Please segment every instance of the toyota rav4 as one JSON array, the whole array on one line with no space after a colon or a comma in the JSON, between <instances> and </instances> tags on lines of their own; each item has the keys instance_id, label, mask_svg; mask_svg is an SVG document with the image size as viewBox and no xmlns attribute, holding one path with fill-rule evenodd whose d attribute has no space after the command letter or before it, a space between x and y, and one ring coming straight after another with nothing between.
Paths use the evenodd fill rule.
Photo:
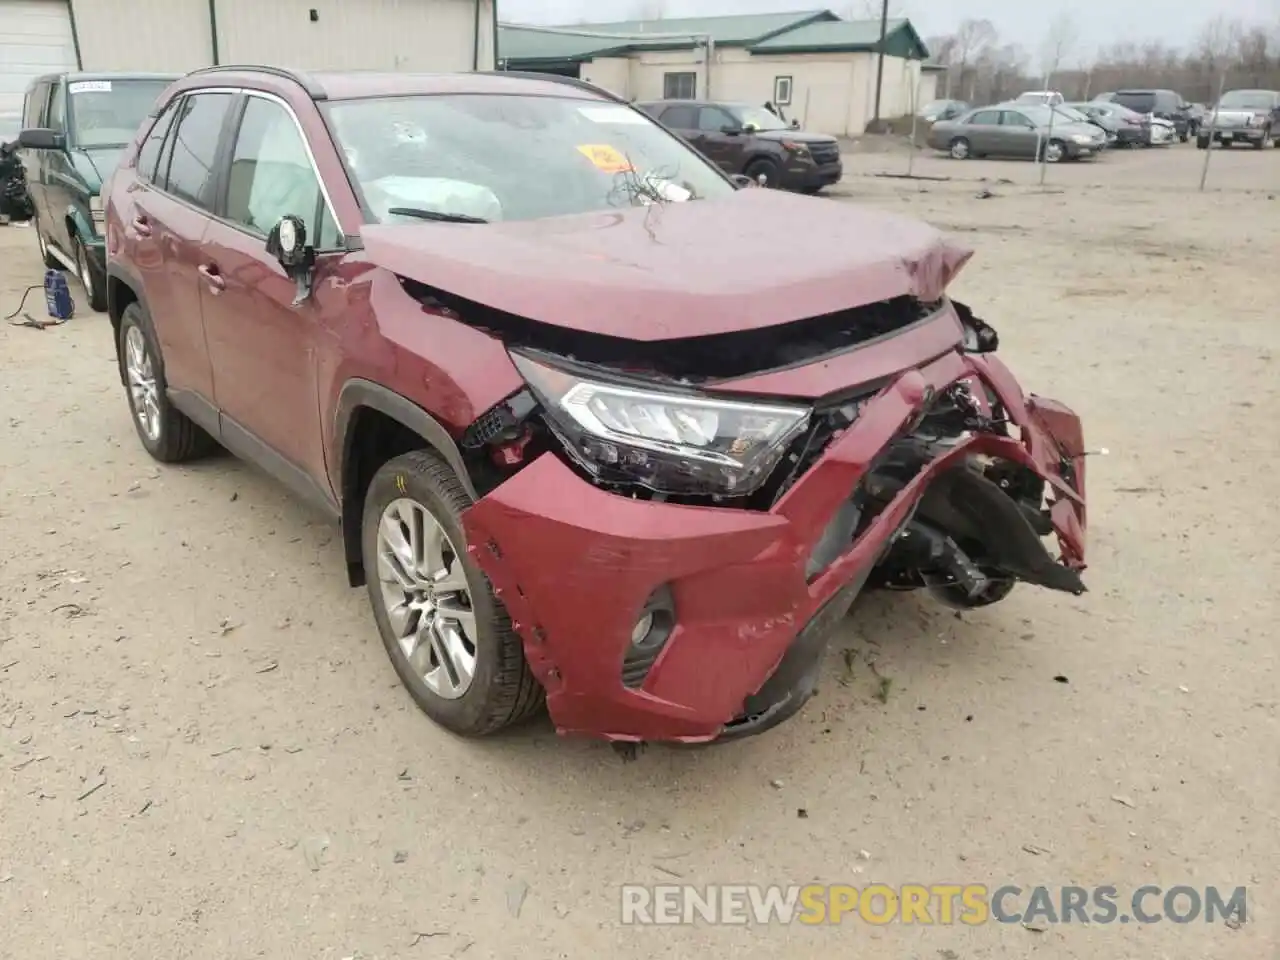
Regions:
<instances>
[{"instance_id":1,"label":"toyota rav4","mask_svg":"<svg viewBox=\"0 0 1280 960\"><path fill-rule=\"evenodd\" d=\"M140 443L159 461L186 461L220 444L264 469L341 521L350 584L367 586L375 621L395 669L424 712L458 734L488 734L547 705L559 730L627 741L709 742L760 732L795 713L814 690L826 635L864 587L923 588L962 608L997 602L1019 581L1083 593L1085 464L1080 420L1062 404L1024 392L995 354L996 332L944 291L971 254L922 223L869 209L764 189L726 174L635 108L584 82L522 75L299 74L263 67L223 67L194 72L166 91L109 184L106 217L109 309L122 377Z\"/></svg>"}]
</instances>

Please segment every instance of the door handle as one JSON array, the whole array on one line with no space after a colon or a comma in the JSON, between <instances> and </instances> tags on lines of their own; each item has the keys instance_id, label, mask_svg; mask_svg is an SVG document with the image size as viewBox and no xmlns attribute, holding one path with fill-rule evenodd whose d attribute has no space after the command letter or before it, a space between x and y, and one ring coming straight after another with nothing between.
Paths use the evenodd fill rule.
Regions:
<instances>
[{"instance_id":1,"label":"door handle","mask_svg":"<svg viewBox=\"0 0 1280 960\"><path fill-rule=\"evenodd\" d=\"M219 293L225 289L226 285L225 281L218 272L216 266L210 264L208 265L201 265L197 268L199 273L206 281L209 285L213 294Z\"/></svg>"},{"instance_id":2,"label":"door handle","mask_svg":"<svg viewBox=\"0 0 1280 960\"><path fill-rule=\"evenodd\" d=\"M152 228L147 218L142 215L136 215L132 221L132 225L135 230L140 236L147 237L151 236L152 232Z\"/></svg>"}]
</instances>

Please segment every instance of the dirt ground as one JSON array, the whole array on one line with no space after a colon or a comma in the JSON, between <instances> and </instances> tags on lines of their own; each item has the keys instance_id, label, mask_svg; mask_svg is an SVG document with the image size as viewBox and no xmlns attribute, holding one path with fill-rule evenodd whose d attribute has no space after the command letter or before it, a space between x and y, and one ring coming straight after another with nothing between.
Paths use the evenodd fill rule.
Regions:
<instances>
[{"instance_id":1,"label":"dirt ground","mask_svg":"<svg viewBox=\"0 0 1280 960\"><path fill-rule=\"evenodd\" d=\"M652 749L626 765L605 745L559 739L545 722L489 742L460 742L429 724L398 686L360 592L346 589L336 531L252 469L224 456L187 469L158 468L137 443L114 367L107 319L88 313L55 330L0 329L0 954L6 957L325 958L835 957L973 960L989 958L1276 958L1280 851L1276 638L1280 482L1280 152L1214 154L1213 193L1195 192L1202 154L1186 146L1049 169L1050 193L1035 190L1033 165L920 159L915 171L951 181L886 180L905 157L855 155L834 202L863 202L927 218L978 249L953 291L1002 333L1002 352L1028 388L1065 400L1084 414L1089 444L1111 449L1090 467L1090 593L1077 599L1023 587L996 608L959 617L921 596L872 596L835 637L821 693L796 720L756 740L709 750ZM619 884L699 883L1071 884L1249 886L1246 924L1064 925L1037 932L1017 925L622 927ZM42 275L31 230L0 227L0 313Z\"/></svg>"}]
</instances>

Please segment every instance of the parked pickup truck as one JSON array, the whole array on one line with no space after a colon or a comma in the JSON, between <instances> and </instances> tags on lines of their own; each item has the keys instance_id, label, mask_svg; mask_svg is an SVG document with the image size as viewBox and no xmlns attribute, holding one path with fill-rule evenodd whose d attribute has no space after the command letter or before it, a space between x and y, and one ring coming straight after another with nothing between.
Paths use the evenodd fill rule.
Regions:
<instances>
[{"instance_id":1,"label":"parked pickup truck","mask_svg":"<svg viewBox=\"0 0 1280 960\"><path fill-rule=\"evenodd\" d=\"M1212 139L1227 147L1239 143L1248 143L1256 149L1266 149L1274 146L1276 136L1280 131L1280 90L1235 90L1225 93L1216 108L1210 111L1197 135L1197 146L1201 149L1209 149Z\"/></svg>"}]
</instances>

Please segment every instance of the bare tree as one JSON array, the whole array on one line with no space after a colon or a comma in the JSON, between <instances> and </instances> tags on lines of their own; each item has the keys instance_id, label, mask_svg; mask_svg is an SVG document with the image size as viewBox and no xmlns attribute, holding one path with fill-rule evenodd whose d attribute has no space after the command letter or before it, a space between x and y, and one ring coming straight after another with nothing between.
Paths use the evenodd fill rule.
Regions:
<instances>
[{"instance_id":1,"label":"bare tree","mask_svg":"<svg viewBox=\"0 0 1280 960\"><path fill-rule=\"evenodd\" d=\"M1079 41L1079 33L1074 17L1070 13L1062 12L1051 21L1040 50L1040 63L1046 90L1057 72L1064 66L1066 61L1073 53Z\"/></svg>"},{"instance_id":2,"label":"bare tree","mask_svg":"<svg viewBox=\"0 0 1280 960\"><path fill-rule=\"evenodd\" d=\"M966 91L966 77L969 67L973 64L996 43L998 36L996 29L990 20L982 19L966 19L961 22L955 36L955 62L958 69L958 84L961 96L970 100L974 100L974 85L971 81Z\"/></svg>"}]
</instances>

